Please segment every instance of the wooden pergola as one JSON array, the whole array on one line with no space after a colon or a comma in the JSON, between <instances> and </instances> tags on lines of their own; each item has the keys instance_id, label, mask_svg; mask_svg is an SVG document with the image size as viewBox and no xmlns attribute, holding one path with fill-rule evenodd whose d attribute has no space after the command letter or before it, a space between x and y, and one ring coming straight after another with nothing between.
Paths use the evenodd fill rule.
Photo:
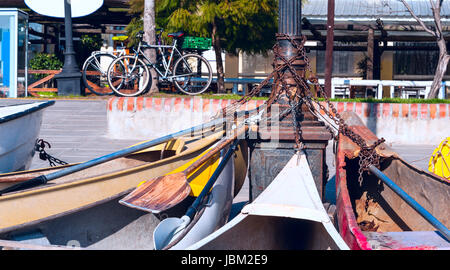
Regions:
<instances>
[{"instance_id":1,"label":"wooden pergola","mask_svg":"<svg viewBox=\"0 0 450 270\"><path fill-rule=\"evenodd\" d=\"M400 2L396 0L375 0L371 1L351 0L335 0L334 33L334 51L346 51L365 52L374 66L368 77L370 78L379 77L380 56L384 51L437 51L436 37L426 33L423 29ZM306 3L303 10L302 23L303 33L311 41L316 41L317 45L309 47L315 50L326 50L327 26L327 0L314 0ZM434 27L434 20L428 0L407 0L416 14L423 20L425 24ZM449 1L444 1L441 12L441 20L444 38L450 42L450 5ZM413 47L403 45L408 43L414 43ZM435 44L430 46L434 42Z\"/></svg>"}]
</instances>

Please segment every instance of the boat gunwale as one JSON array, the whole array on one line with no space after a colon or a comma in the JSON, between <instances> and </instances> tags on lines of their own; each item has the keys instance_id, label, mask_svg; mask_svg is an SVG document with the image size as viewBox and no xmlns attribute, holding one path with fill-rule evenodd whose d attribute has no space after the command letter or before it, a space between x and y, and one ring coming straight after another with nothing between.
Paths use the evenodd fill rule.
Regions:
<instances>
[{"instance_id":1,"label":"boat gunwale","mask_svg":"<svg viewBox=\"0 0 450 270\"><path fill-rule=\"evenodd\" d=\"M84 211L102 204L107 203L114 200L117 200L122 197L134 190L136 188L132 188L113 195L100 200L98 200L92 203L88 204L62 212L29 222L24 223L4 228L0 228L0 234L4 235L14 231L18 231L32 227L51 220L64 217L82 211ZM211 147L214 143L215 140L211 139L210 143L200 148L192 149L189 154L196 153L194 152L203 151L207 147ZM195 216L201 216L204 209L203 209Z\"/></svg>"},{"instance_id":2,"label":"boat gunwale","mask_svg":"<svg viewBox=\"0 0 450 270\"><path fill-rule=\"evenodd\" d=\"M44 109L55 104L55 101L43 101L45 102L20 104L14 105L10 105L13 106L21 106L25 105L36 104L35 106L25 110L14 113L4 117L0 117L0 124L8 122L22 117L33 113ZM9 107L11 107L10 106L6 106Z\"/></svg>"},{"instance_id":3,"label":"boat gunwale","mask_svg":"<svg viewBox=\"0 0 450 270\"><path fill-rule=\"evenodd\" d=\"M88 204L62 212L49 216L29 222L24 223L8 227L0 228L0 234L6 234L10 232L24 229L55 219L67 216L71 214L74 214L78 212L87 210L94 207L98 206L119 198L131 192L134 188L126 190L109 197L99 200L92 203Z\"/></svg>"},{"instance_id":4,"label":"boat gunwale","mask_svg":"<svg viewBox=\"0 0 450 270\"><path fill-rule=\"evenodd\" d=\"M150 167L155 167L182 157L189 155L205 148L211 145L216 141L218 137L223 135L223 131L218 133L211 136L203 139L209 139L207 142L198 147L194 148L189 148L185 151L183 151L179 154L171 157L135 167L129 169L113 172L105 175L101 175L84 179L77 179L51 185L41 186L25 190L13 192L0 196L0 202L5 200L16 199L20 197L30 196L39 193L49 192L54 191L65 188L69 186L76 186L88 184L98 182L103 180L112 179L119 175L128 174L139 171L150 169Z\"/></svg>"}]
</instances>

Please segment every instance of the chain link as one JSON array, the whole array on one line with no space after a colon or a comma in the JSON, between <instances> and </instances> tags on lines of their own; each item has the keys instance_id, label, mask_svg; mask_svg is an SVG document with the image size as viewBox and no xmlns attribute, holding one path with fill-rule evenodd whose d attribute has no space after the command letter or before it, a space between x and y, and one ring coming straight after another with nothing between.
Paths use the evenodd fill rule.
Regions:
<instances>
[{"instance_id":1,"label":"chain link","mask_svg":"<svg viewBox=\"0 0 450 270\"><path fill-rule=\"evenodd\" d=\"M68 163L52 156L47 153L46 154L45 147L48 146L48 148L51 148L51 146L48 142L43 140L44 139L37 139L35 145L35 151L38 152L39 152L39 157L40 159L45 161L48 160L51 167L54 167L60 165L67 165Z\"/></svg>"},{"instance_id":2,"label":"chain link","mask_svg":"<svg viewBox=\"0 0 450 270\"><path fill-rule=\"evenodd\" d=\"M288 67L299 87L297 95L305 99L309 99L315 102L319 107L338 127L338 133L347 137L360 147L359 160L360 158L359 180L362 184L362 176L363 172L368 171L369 166L373 165L378 168L380 164L380 157L376 152L375 148L385 142L384 138L379 139L373 144L369 146L365 140L358 134L354 132L349 127L342 118L326 94L324 90L320 85L317 77L312 70L309 59L306 54L304 46L307 37L302 36L302 41L300 43L289 35L279 34L278 36L289 40L292 44L300 53L300 58L304 60L310 76L308 80L313 84L316 94L312 93L311 89L305 79L300 77L295 71L296 70L292 65L294 57L290 60L285 59L280 55L276 55L285 62L286 66ZM319 94L324 98L329 110L319 101L317 95ZM313 112L315 109L311 103L305 102ZM334 134L331 129L328 129L333 136Z\"/></svg>"},{"instance_id":3,"label":"chain link","mask_svg":"<svg viewBox=\"0 0 450 270\"><path fill-rule=\"evenodd\" d=\"M384 138L379 139L374 144L370 145L358 134L351 130L332 103L320 84L316 75L312 70L309 58L307 57L305 47L306 37L302 36L300 42L294 37L284 34L277 34L277 40L281 39L288 40L299 53L288 60L282 54L281 48L277 42L273 48L274 55L273 70L271 74L257 86L239 100L223 109L223 114L235 113L237 109L246 103L261 92L262 88L268 85L273 78L272 91L266 104L268 109L283 93L286 93L290 101L291 111L296 131L296 137L295 137L297 148L301 149L303 145L300 139L300 134L301 130L297 122L296 112L293 108L298 108L300 104L306 104L308 108L311 112L318 112L312 103L314 103L335 123L338 128L337 135L333 131L330 124L325 126L336 142L341 134L347 137L353 142L360 147L359 158L359 181L362 182L362 174L372 165L379 167L380 163L380 157L376 152L376 147L385 142ZM293 64L299 59L303 60L306 66L309 75L308 79L299 75ZM324 97L327 109L319 100L318 96ZM288 79L294 79L295 85L288 84ZM295 87L295 93L289 93ZM312 85L314 92L310 89ZM317 115L321 115L319 110Z\"/></svg>"}]
</instances>

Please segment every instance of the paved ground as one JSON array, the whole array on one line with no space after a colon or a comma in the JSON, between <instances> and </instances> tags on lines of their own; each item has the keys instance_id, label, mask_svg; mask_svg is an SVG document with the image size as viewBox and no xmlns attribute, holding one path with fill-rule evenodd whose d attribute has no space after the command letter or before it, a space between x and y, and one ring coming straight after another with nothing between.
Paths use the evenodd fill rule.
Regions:
<instances>
[{"instance_id":1,"label":"paved ground","mask_svg":"<svg viewBox=\"0 0 450 270\"><path fill-rule=\"evenodd\" d=\"M139 141L132 138L129 140L112 140L106 137L107 131L106 99L99 99L97 100L57 100L54 106L50 107L45 111L41 130L39 137L47 141L52 145L51 149L47 149L47 153L69 163L87 161L92 159L124 148ZM436 146L422 145L396 145L392 148L397 151L406 161L410 162L418 167L426 170L428 166L428 161L433 151ZM329 167L331 180L334 173L334 164L331 145L328 146L327 153L327 163ZM33 160L31 168L37 168L48 167L48 162L40 160L36 154ZM248 197L248 181L235 201L245 201ZM20 102L29 103L31 100L0 99L0 106ZM333 195L334 189L332 180L328 187L329 194Z\"/></svg>"}]
</instances>

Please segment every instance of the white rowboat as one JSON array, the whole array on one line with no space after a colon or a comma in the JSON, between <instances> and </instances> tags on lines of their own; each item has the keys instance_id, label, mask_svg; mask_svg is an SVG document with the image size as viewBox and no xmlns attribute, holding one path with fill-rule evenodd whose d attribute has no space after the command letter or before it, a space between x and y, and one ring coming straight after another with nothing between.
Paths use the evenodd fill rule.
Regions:
<instances>
[{"instance_id":1,"label":"white rowboat","mask_svg":"<svg viewBox=\"0 0 450 270\"><path fill-rule=\"evenodd\" d=\"M35 144L40 132L42 120L43 112L44 109L54 104L54 101L47 101L28 104L15 105L0 107L0 173L4 173L23 170L26 170L30 167L32 159L35 153Z\"/></svg>"}]
</instances>

